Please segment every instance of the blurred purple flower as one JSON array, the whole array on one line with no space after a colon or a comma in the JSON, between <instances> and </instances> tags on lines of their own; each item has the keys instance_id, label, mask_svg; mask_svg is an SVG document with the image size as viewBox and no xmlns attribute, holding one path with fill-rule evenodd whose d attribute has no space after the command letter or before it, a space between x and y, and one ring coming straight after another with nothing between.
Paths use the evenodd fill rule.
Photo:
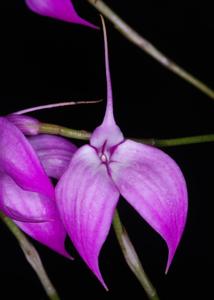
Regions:
<instances>
[{"instance_id":1,"label":"blurred purple flower","mask_svg":"<svg viewBox=\"0 0 214 300\"><path fill-rule=\"evenodd\" d=\"M187 214L187 193L185 180L179 167L167 154L156 148L125 139L120 129L116 124L114 119L111 84L107 51L107 42L105 37L105 52L107 87L107 106L105 116L101 125L95 129L91 137L89 145L85 145L78 149L72 158L69 166L57 184L56 193L57 202L61 217L68 233L74 245L88 266L106 288L106 286L99 269L98 259L101 248L107 237L117 203L121 194L166 242L169 250L167 268L169 268L183 231Z\"/></svg>"},{"instance_id":2,"label":"blurred purple flower","mask_svg":"<svg viewBox=\"0 0 214 300\"><path fill-rule=\"evenodd\" d=\"M25 1L27 5L32 11L41 15L50 17L64 21L68 22L75 23L91 27L95 29L99 28L98 27L81 18L76 12L71 0L25 0Z\"/></svg>"},{"instance_id":3,"label":"blurred purple flower","mask_svg":"<svg viewBox=\"0 0 214 300\"><path fill-rule=\"evenodd\" d=\"M65 250L64 245L66 234L65 229L61 221L55 201L54 188L48 176L53 177L58 179L65 170L72 155L76 149L76 147L62 138L46 135L31 137L28 141L19 128L18 128L6 117L0 117L0 126L1 130L0 135L0 209L5 214L15 220L19 227L33 238L44 244L52 249L65 256L69 256ZM15 121L21 120L21 127L25 132L31 118L27 118L26 127L23 119L18 116L11 118Z\"/></svg>"}]
</instances>

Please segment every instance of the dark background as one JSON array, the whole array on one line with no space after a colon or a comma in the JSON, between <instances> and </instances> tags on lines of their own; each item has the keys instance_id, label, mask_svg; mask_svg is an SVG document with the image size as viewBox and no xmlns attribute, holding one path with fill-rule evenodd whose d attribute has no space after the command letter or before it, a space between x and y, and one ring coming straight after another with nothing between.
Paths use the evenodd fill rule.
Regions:
<instances>
[{"instance_id":1,"label":"dark background","mask_svg":"<svg viewBox=\"0 0 214 300\"><path fill-rule=\"evenodd\" d=\"M89 100L105 98L105 74L102 32L77 25L68 24L39 16L28 11L22 0L15 1L1 1L0 8L1 12L0 101L2 115L27 107L68 100ZM213 187L214 147L211 143L199 145L168 148L164 150L175 159L182 169L186 178L189 194L189 213L184 235L168 274L164 275L168 249L163 241L137 214L122 198L118 209L146 270L157 289L162 300L175 299L202 299L211 298L213 279L213 208L214 194ZM164 138L213 133L214 102L194 88L171 73L125 39L108 23L109 48L116 120L125 135L135 137L155 137ZM112 1L105 1L131 25L161 50L178 63L213 87L213 35L214 27L211 1L196 2L164 1ZM80 298L86 295L95 299L106 299L129 295L133 298L147 299L144 292L125 263L118 246L112 230L101 252L100 263L102 273L110 290L107 294L73 249L76 258L75 262L70 262L39 244L35 243L50 276L63 300ZM35 274L27 263L14 238L2 224L0 224L0 265L1 299L47 299ZM39 112L31 114L41 120L80 129L93 130L102 120L105 107L105 102L88 106L79 106ZM85 0L75 2L79 14L97 24L101 23L97 13Z\"/></svg>"}]
</instances>

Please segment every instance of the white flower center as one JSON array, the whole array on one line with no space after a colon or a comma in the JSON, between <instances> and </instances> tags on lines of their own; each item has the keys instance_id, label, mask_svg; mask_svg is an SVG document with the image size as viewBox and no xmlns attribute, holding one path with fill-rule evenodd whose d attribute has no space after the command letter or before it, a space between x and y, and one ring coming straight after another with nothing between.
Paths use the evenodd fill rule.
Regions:
<instances>
[{"instance_id":1,"label":"white flower center","mask_svg":"<svg viewBox=\"0 0 214 300\"><path fill-rule=\"evenodd\" d=\"M106 161L108 160L106 155L102 153L100 157L101 161L104 163L108 162Z\"/></svg>"}]
</instances>

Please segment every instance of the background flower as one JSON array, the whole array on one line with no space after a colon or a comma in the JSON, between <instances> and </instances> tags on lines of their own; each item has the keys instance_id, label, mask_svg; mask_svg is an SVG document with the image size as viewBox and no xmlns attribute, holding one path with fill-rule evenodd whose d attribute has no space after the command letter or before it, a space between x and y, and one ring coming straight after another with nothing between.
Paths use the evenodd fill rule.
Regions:
<instances>
[{"instance_id":1,"label":"background flower","mask_svg":"<svg viewBox=\"0 0 214 300\"><path fill-rule=\"evenodd\" d=\"M55 199L54 188L48 176L58 179L65 170L72 155L77 148L63 138L46 135L35 136L30 139L31 144L18 128L4 117L0 117L0 123L1 130L0 137L0 210L13 219L21 229L33 238L68 258L69 256L65 249L65 244L66 232L59 215Z\"/></svg>"}]
</instances>

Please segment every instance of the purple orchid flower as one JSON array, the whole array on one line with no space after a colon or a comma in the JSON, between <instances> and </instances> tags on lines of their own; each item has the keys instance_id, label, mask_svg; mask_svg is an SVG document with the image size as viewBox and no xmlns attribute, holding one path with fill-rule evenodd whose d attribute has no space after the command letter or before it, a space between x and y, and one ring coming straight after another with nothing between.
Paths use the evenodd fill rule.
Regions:
<instances>
[{"instance_id":1,"label":"purple orchid flower","mask_svg":"<svg viewBox=\"0 0 214 300\"><path fill-rule=\"evenodd\" d=\"M32 11L41 15L50 17L64 21L83 25L88 26L92 28L97 29L98 27L81 18L77 13L71 1L69 0L27 0L25 1L27 5Z\"/></svg>"},{"instance_id":2,"label":"purple orchid flower","mask_svg":"<svg viewBox=\"0 0 214 300\"><path fill-rule=\"evenodd\" d=\"M183 231L187 214L187 192L185 180L179 167L169 156L160 150L153 147L125 139L120 129L116 124L114 119L111 83L107 50L107 43L106 34L104 29L105 45L105 55L107 86L107 106L105 116L101 125L95 129L91 137L89 145L85 145L78 149L73 156L69 166L59 181L56 187L56 198L61 217L68 233L77 250L88 266L106 288L105 284L99 269L98 259L99 254L108 234L120 195L124 197L148 223L167 243L169 252L167 266L167 271L171 263Z\"/></svg>"},{"instance_id":3,"label":"purple orchid flower","mask_svg":"<svg viewBox=\"0 0 214 300\"><path fill-rule=\"evenodd\" d=\"M64 247L64 243L66 235L65 229L61 221L55 201L55 197L54 188L48 176L58 179L65 170L72 155L77 148L63 138L46 135L41 135L32 137L28 140L23 134L8 118L17 122L21 120L21 126L26 132L29 125L30 119L28 116L26 127L24 123L25 118L21 116L13 116L12 118L8 117L0 117L0 125L1 129L0 136L0 210L8 216L15 220L16 224L25 232L33 238L64 256L69 257ZM34 123L34 119L32 119L30 124Z\"/></svg>"}]
</instances>

